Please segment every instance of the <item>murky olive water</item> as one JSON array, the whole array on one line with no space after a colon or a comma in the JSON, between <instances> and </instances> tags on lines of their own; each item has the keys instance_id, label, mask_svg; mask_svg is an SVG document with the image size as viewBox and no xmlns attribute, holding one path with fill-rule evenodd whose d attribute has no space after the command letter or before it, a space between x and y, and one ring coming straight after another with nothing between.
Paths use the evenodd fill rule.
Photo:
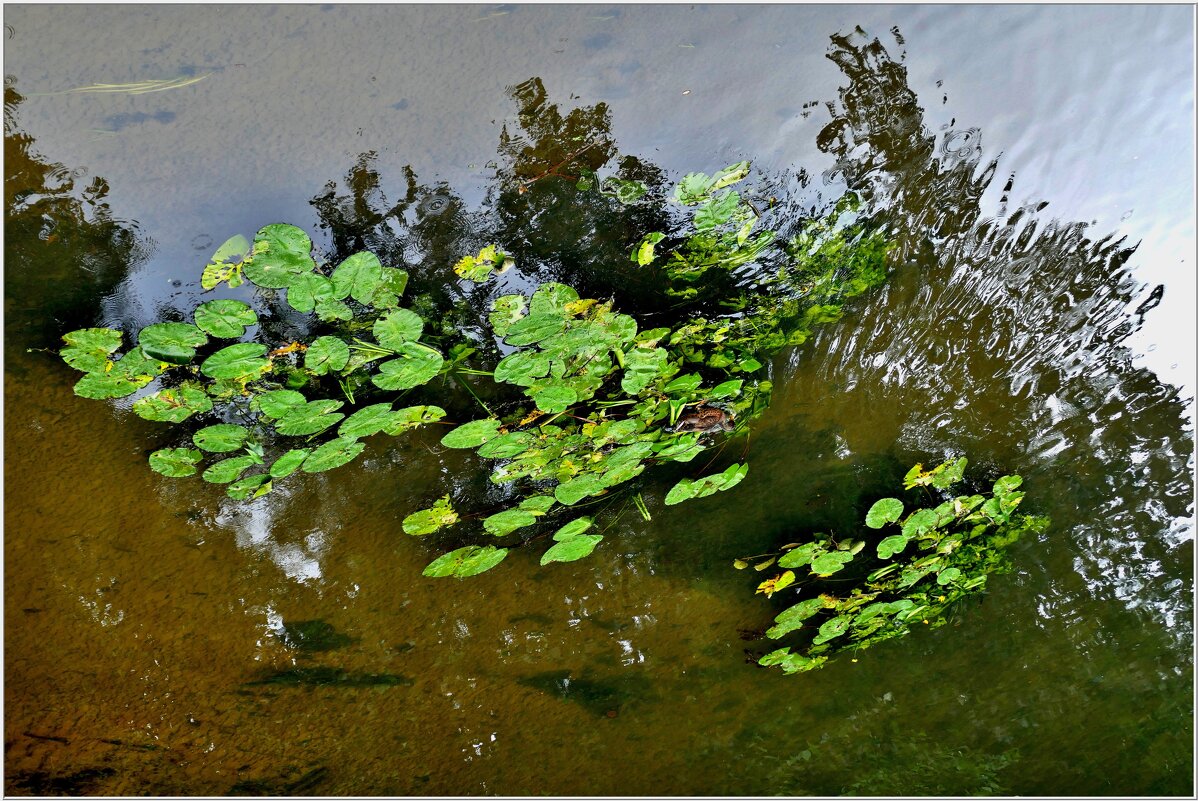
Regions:
<instances>
[{"instance_id":1,"label":"murky olive water","mask_svg":"<svg viewBox=\"0 0 1198 801\"><path fill-rule=\"evenodd\" d=\"M1178 7L234 7L6 6L5 447L5 789L7 793L180 794L1188 794L1192 792L1193 498L1193 9ZM512 174L496 144L535 76L558 111L608 104L578 125L673 177L750 157L779 203L775 225L853 188L890 221L906 264L890 283L774 365L775 402L753 431L750 478L731 496L664 509L665 479L645 486L653 521L626 514L591 559L543 570L520 548L497 570L464 583L420 578L437 545L403 536L398 521L455 483L484 487L461 454L436 452L431 431L375 443L352 465L242 506L201 481L161 479L144 460L170 436L127 408L73 397L74 374L50 352L61 333L92 323L132 329L195 306L202 261L225 236L282 220L308 227L330 252L368 245L417 261L461 255L460 243L501 232L543 275L600 269L616 246L586 229L591 219L543 195L513 203L496 178ZM951 451L967 452L978 469L1023 473L1031 510L1052 516L1052 530L1017 547L1016 570L948 625L791 678L747 665L740 632L763 628L776 612L729 563L816 526L842 525L913 463ZM73 86L202 77L192 85L150 93L62 93Z\"/></svg>"}]
</instances>

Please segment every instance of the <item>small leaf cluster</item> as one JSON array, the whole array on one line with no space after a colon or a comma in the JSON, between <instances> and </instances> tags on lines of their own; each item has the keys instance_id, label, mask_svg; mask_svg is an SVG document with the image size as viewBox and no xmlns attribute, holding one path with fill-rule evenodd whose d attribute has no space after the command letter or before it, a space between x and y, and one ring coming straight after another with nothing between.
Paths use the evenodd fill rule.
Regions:
<instances>
[{"instance_id":1,"label":"small leaf cluster","mask_svg":"<svg viewBox=\"0 0 1198 801\"><path fill-rule=\"evenodd\" d=\"M953 495L949 490L963 480L967 461L963 456L926 471L918 464L905 476L905 488L937 489L941 497L936 505L908 510L901 498L881 498L869 508L860 537L836 542L828 534L816 534L806 544L791 543L758 567L760 571L774 564L787 571L764 581L757 591L770 596L787 588L808 596L778 614L764 636L777 640L797 633L803 644L779 648L759 658L759 664L792 673L819 668L835 653L861 650L888 639L904 636L919 625L943 626L948 612L961 601L984 591L989 575L1010 570L1007 548L1025 533L1042 531L1048 524L1047 518L1014 514L1025 494L1017 490L1023 481L1018 475L1004 476L995 481L990 494ZM849 569L861 578L847 592L824 589L820 580ZM867 549L869 531L878 531L887 535ZM736 567L748 567L748 560L738 560Z\"/></svg>"}]
</instances>

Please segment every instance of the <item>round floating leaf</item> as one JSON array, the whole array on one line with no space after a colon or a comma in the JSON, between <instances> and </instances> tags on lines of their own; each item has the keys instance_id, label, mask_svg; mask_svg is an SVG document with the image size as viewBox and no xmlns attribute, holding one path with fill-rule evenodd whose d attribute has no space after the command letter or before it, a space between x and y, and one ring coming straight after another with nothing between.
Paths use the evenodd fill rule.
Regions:
<instances>
[{"instance_id":1,"label":"round floating leaf","mask_svg":"<svg viewBox=\"0 0 1198 801\"><path fill-rule=\"evenodd\" d=\"M902 530L903 537L911 538L916 537L925 532L935 528L938 522L938 516L933 510L925 509L920 509L912 514L903 525Z\"/></svg>"},{"instance_id":2,"label":"round floating leaf","mask_svg":"<svg viewBox=\"0 0 1198 801\"><path fill-rule=\"evenodd\" d=\"M868 511L865 522L868 527L875 529L881 529L886 523L896 522L901 516L904 510L903 501L893 498L883 498L874 503Z\"/></svg>"},{"instance_id":3,"label":"round floating leaf","mask_svg":"<svg viewBox=\"0 0 1198 801\"><path fill-rule=\"evenodd\" d=\"M272 478L276 479L280 479L290 475L297 470L311 451L308 449L293 449L286 452L282 455L271 465L269 473Z\"/></svg>"},{"instance_id":4,"label":"round floating leaf","mask_svg":"<svg viewBox=\"0 0 1198 801\"><path fill-rule=\"evenodd\" d=\"M304 367L316 375L324 375L332 371L340 370L346 366L350 357L350 351L348 345L342 340L336 337L328 336L322 336L313 341L305 353Z\"/></svg>"},{"instance_id":5,"label":"round floating leaf","mask_svg":"<svg viewBox=\"0 0 1198 801\"><path fill-rule=\"evenodd\" d=\"M493 375L495 381L523 386L530 386L537 378L545 376L549 372L550 366L550 356L540 351L520 351L508 355L499 361L495 368Z\"/></svg>"},{"instance_id":6,"label":"round floating leaf","mask_svg":"<svg viewBox=\"0 0 1198 801\"><path fill-rule=\"evenodd\" d=\"M138 335L139 343L144 352L154 358L174 364L187 364L195 355L195 348L207 344L208 336L193 324L168 322L150 325L142 329Z\"/></svg>"},{"instance_id":7,"label":"round floating leaf","mask_svg":"<svg viewBox=\"0 0 1198 801\"><path fill-rule=\"evenodd\" d=\"M576 290L565 284L554 282L548 282L540 286L533 294L530 303L530 314L546 314L563 312L568 304L575 302L580 299Z\"/></svg>"},{"instance_id":8,"label":"round floating leaf","mask_svg":"<svg viewBox=\"0 0 1198 801\"><path fill-rule=\"evenodd\" d=\"M292 436L304 436L320 433L343 419L344 415L335 411L344 404L340 401L326 399L308 402L291 408L275 423L276 430L282 434Z\"/></svg>"},{"instance_id":9,"label":"round floating leaf","mask_svg":"<svg viewBox=\"0 0 1198 801\"><path fill-rule=\"evenodd\" d=\"M373 435L385 430L396 422L395 415L389 403L379 403L359 409L341 423L338 432L341 437L354 439Z\"/></svg>"},{"instance_id":10,"label":"round floating leaf","mask_svg":"<svg viewBox=\"0 0 1198 801\"><path fill-rule=\"evenodd\" d=\"M155 451L149 457L149 466L156 472L169 477L183 477L192 475L197 472L196 466L203 458L202 453L198 450L186 448L173 448Z\"/></svg>"},{"instance_id":11,"label":"round floating leaf","mask_svg":"<svg viewBox=\"0 0 1198 801\"><path fill-rule=\"evenodd\" d=\"M257 323L258 317L251 306L241 301L230 299L219 299L203 303L195 310L194 317L196 326L214 337L223 338L239 338L245 334L246 327Z\"/></svg>"},{"instance_id":12,"label":"round floating leaf","mask_svg":"<svg viewBox=\"0 0 1198 801\"><path fill-rule=\"evenodd\" d=\"M878 556L884 559L888 559L904 550L909 540L908 538L900 534L886 537L878 543L877 550Z\"/></svg>"},{"instance_id":13,"label":"round floating leaf","mask_svg":"<svg viewBox=\"0 0 1198 801\"><path fill-rule=\"evenodd\" d=\"M314 311L319 304L331 304L336 301L333 283L329 278L315 273L302 273L293 278L286 291L286 302L296 311L307 313Z\"/></svg>"},{"instance_id":14,"label":"round floating leaf","mask_svg":"<svg viewBox=\"0 0 1198 801\"><path fill-rule=\"evenodd\" d=\"M535 438L530 432L512 432L498 436L484 443L478 449L478 454L486 458L501 459L512 458L532 448L536 442Z\"/></svg>"},{"instance_id":15,"label":"round floating leaf","mask_svg":"<svg viewBox=\"0 0 1198 801\"><path fill-rule=\"evenodd\" d=\"M838 616L827 621L820 626L819 633L812 642L813 645L821 644L844 634L848 629L852 620L852 616Z\"/></svg>"},{"instance_id":16,"label":"round floating leaf","mask_svg":"<svg viewBox=\"0 0 1198 801\"><path fill-rule=\"evenodd\" d=\"M238 234L227 239L211 256L210 261L214 263L218 263L241 260L250 253L251 245L245 236Z\"/></svg>"},{"instance_id":17,"label":"round floating leaf","mask_svg":"<svg viewBox=\"0 0 1198 801\"><path fill-rule=\"evenodd\" d=\"M495 334L501 337L505 336L512 325L523 317L527 302L525 296L516 294L499 297L491 305L492 310L488 318Z\"/></svg>"},{"instance_id":18,"label":"round floating leaf","mask_svg":"<svg viewBox=\"0 0 1198 801\"><path fill-rule=\"evenodd\" d=\"M940 571L937 577L937 583L943 586L959 579L961 575L960 569L954 567L950 567Z\"/></svg>"},{"instance_id":19,"label":"round floating leaf","mask_svg":"<svg viewBox=\"0 0 1198 801\"><path fill-rule=\"evenodd\" d=\"M365 449L365 444L354 439L339 437L323 444L314 450L305 460L302 468L304 472L311 473L326 471L342 466L357 457Z\"/></svg>"},{"instance_id":20,"label":"round floating leaf","mask_svg":"<svg viewBox=\"0 0 1198 801\"><path fill-rule=\"evenodd\" d=\"M418 340L423 330L423 321L418 314L408 309L395 309L379 319L375 322L372 330L375 338L382 346L392 350L397 350L406 342Z\"/></svg>"},{"instance_id":21,"label":"round floating leaf","mask_svg":"<svg viewBox=\"0 0 1198 801\"><path fill-rule=\"evenodd\" d=\"M625 357L625 372L621 382L621 388L630 395L637 395L655 379L666 366L668 358L668 352L661 348L648 349L637 347L630 350Z\"/></svg>"},{"instance_id":22,"label":"round floating leaf","mask_svg":"<svg viewBox=\"0 0 1198 801\"><path fill-rule=\"evenodd\" d=\"M332 274L334 296L341 300L348 296L365 305L369 305L376 290L380 287L383 277L383 268L375 254L365 251L351 255L336 268Z\"/></svg>"},{"instance_id":23,"label":"round floating leaf","mask_svg":"<svg viewBox=\"0 0 1198 801\"><path fill-rule=\"evenodd\" d=\"M547 313L538 314L534 313L512 324L504 338L509 345L516 346L522 346L536 343L561 333L566 323L565 318L557 314Z\"/></svg>"},{"instance_id":24,"label":"round floating leaf","mask_svg":"<svg viewBox=\"0 0 1198 801\"><path fill-rule=\"evenodd\" d=\"M482 573L498 565L507 556L507 549L490 546L475 546L471 545L449 552L430 563L422 573L427 577L452 577L464 578Z\"/></svg>"},{"instance_id":25,"label":"round floating leaf","mask_svg":"<svg viewBox=\"0 0 1198 801\"><path fill-rule=\"evenodd\" d=\"M391 435L397 435L403 432L425 424L436 422L444 418L446 413L444 409L434 405L420 405L395 410L388 426L384 429L384 433Z\"/></svg>"},{"instance_id":26,"label":"round floating leaf","mask_svg":"<svg viewBox=\"0 0 1198 801\"><path fill-rule=\"evenodd\" d=\"M538 409L549 414L554 414L562 412L578 401L578 393L568 385L559 383L546 388L535 395L534 400Z\"/></svg>"},{"instance_id":27,"label":"round floating leaf","mask_svg":"<svg viewBox=\"0 0 1198 801\"><path fill-rule=\"evenodd\" d=\"M409 278L408 273L401 269L384 267L382 270L382 277L380 283L379 292L385 293L395 298L397 302L399 296L402 296L406 288ZM380 305L375 301L374 305ZM378 296L376 292L376 300Z\"/></svg>"},{"instance_id":28,"label":"round floating leaf","mask_svg":"<svg viewBox=\"0 0 1198 801\"><path fill-rule=\"evenodd\" d=\"M210 452L219 453L235 451L243 445L249 433L246 429L240 426L231 424L217 424L206 427L195 432L193 436L193 442L198 448Z\"/></svg>"},{"instance_id":29,"label":"round floating leaf","mask_svg":"<svg viewBox=\"0 0 1198 801\"><path fill-rule=\"evenodd\" d=\"M553 539L559 542L582 534L592 526L594 521L591 517L584 516L571 521L563 526L553 535Z\"/></svg>"},{"instance_id":30,"label":"round floating leaf","mask_svg":"<svg viewBox=\"0 0 1198 801\"><path fill-rule=\"evenodd\" d=\"M603 535L590 535L580 534L559 541L542 556L540 563L543 566L553 562L571 562L583 558L591 553L602 539Z\"/></svg>"},{"instance_id":31,"label":"round floating leaf","mask_svg":"<svg viewBox=\"0 0 1198 801\"><path fill-rule=\"evenodd\" d=\"M447 494L441 498L429 509L421 510L406 516L402 524L404 532L413 536L423 536L434 532L442 528L455 524L460 519L450 503L450 499Z\"/></svg>"},{"instance_id":32,"label":"round floating leaf","mask_svg":"<svg viewBox=\"0 0 1198 801\"><path fill-rule=\"evenodd\" d=\"M850 553L843 551L833 551L835 552L826 553L814 559L811 563L811 568L812 572L820 576L827 576L835 573L843 569L846 564L851 561L853 557Z\"/></svg>"},{"instance_id":33,"label":"round floating leaf","mask_svg":"<svg viewBox=\"0 0 1198 801\"><path fill-rule=\"evenodd\" d=\"M585 474L558 485L554 491L554 495L557 500L564 505L570 506L585 498L602 492L605 488L601 476L594 474Z\"/></svg>"},{"instance_id":34,"label":"round floating leaf","mask_svg":"<svg viewBox=\"0 0 1198 801\"><path fill-rule=\"evenodd\" d=\"M140 399L133 404L133 411L142 418L153 421L179 423L195 414L210 411L213 407L212 401L205 392L193 386L184 385L179 387L161 390L154 394Z\"/></svg>"},{"instance_id":35,"label":"round floating leaf","mask_svg":"<svg viewBox=\"0 0 1198 801\"><path fill-rule=\"evenodd\" d=\"M269 418L276 419L280 418L292 409L306 403L306 398L299 392L292 390L271 390L257 395L252 404L264 415Z\"/></svg>"},{"instance_id":36,"label":"round floating leaf","mask_svg":"<svg viewBox=\"0 0 1198 801\"><path fill-rule=\"evenodd\" d=\"M602 478L602 482L605 487L611 487L630 480L644 472L645 466L643 463L634 463L621 465L610 469L603 473Z\"/></svg>"},{"instance_id":37,"label":"round floating leaf","mask_svg":"<svg viewBox=\"0 0 1198 801\"><path fill-rule=\"evenodd\" d=\"M315 268L315 263L311 256L312 242L302 229L287 224L271 224L262 228L255 236L252 259L246 263L243 269L245 277L260 287L278 289L289 287L298 276L312 272Z\"/></svg>"},{"instance_id":38,"label":"round floating leaf","mask_svg":"<svg viewBox=\"0 0 1198 801\"><path fill-rule=\"evenodd\" d=\"M525 499L519 504L519 508L538 516L544 515L556 502L555 498L549 495L544 495L540 496L535 496Z\"/></svg>"},{"instance_id":39,"label":"round floating leaf","mask_svg":"<svg viewBox=\"0 0 1198 801\"><path fill-rule=\"evenodd\" d=\"M447 433L441 440L442 445L449 448L474 448L498 436L500 421L492 417L487 419L477 420L461 425Z\"/></svg>"},{"instance_id":40,"label":"round floating leaf","mask_svg":"<svg viewBox=\"0 0 1198 801\"><path fill-rule=\"evenodd\" d=\"M59 352L61 356L68 365L83 372L104 372L110 355L122 345L122 332L106 328L88 328L74 331L64 335L63 339L68 345Z\"/></svg>"},{"instance_id":41,"label":"round floating leaf","mask_svg":"<svg viewBox=\"0 0 1198 801\"><path fill-rule=\"evenodd\" d=\"M804 622L824 608L824 601L820 598L812 598L800 602L789 608L775 617L775 625L766 631L766 635L773 639L777 639L792 631L801 628Z\"/></svg>"},{"instance_id":42,"label":"round floating leaf","mask_svg":"<svg viewBox=\"0 0 1198 801\"><path fill-rule=\"evenodd\" d=\"M1003 496L1015 490L1022 485L1022 477L1017 475L1008 475L1000 478L993 484L993 491L996 496Z\"/></svg>"},{"instance_id":43,"label":"round floating leaf","mask_svg":"<svg viewBox=\"0 0 1198 801\"><path fill-rule=\"evenodd\" d=\"M536 523L536 516L531 512L517 508L503 511L485 518L483 524L486 531L495 536L502 536L508 534L517 529Z\"/></svg>"},{"instance_id":44,"label":"round floating leaf","mask_svg":"<svg viewBox=\"0 0 1198 801\"><path fill-rule=\"evenodd\" d=\"M440 352L419 343L406 342L398 349L397 358L379 364L380 372L371 377L372 383L383 390L396 390L409 389L427 382L437 375L444 362Z\"/></svg>"},{"instance_id":45,"label":"round floating leaf","mask_svg":"<svg viewBox=\"0 0 1198 801\"><path fill-rule=\"evenodd\" d=\"M204 375L217 379L242 380L256 377L270 369L271 362L263 357L266 352L266 346L258 343L240 343L225 347L207 358L201 365L200 370Z\"/></svg>"},{"instance_id":46,"label":"round floating leaf","mask_svg":"<svg viewBox=\"0 0 1198 801\"><path fill-rule=\"evenodd\" d=\"M827 551L821 543L811 542L787 551L778 561L779 566L785 568L796 568L808 564Z\"/></svg>"},{"instance_id":47,"label":"round floating leaf","mask_svg":"<svg viewBox=\"0 0 1198 801\"><path fill-rule=\"evenodd\" d=\"M74 386L74 393L81 397L92 399L105 399L125 397L132 394L145 385L152 379L147 377L146 380L133 380L114 371L109 373L99 372L89 373L83 376Z\"/></svg>"},{"instance_id":48,"label":"round floating leaf","mask_svg":"<svg viewBox=\"0 0 1198 801\"><path fill-rule=\"evenodd\" d=\"M318 318L324 322L343 321L349 321L353 319L353 313L349 306L340 300L335 299L327 301L318 301L315 306L315 312Z\"/></svg>"},{"instance_id":49,"label":"round floating leaf","mask_svg":"<svg viewBox=\"0 0 1198 801\"><path fill-rule=\"evenodd\" d=\"M235 500L245 500L260 497L271 491L272 485L269 474L256 474L238 480L230 484L226 489L226 495Z\"/></svg>"},{"instance_id":50,"label":"round floating leaf","mask_svg":"<svg viewBox=\"0 0 1198 801\"><path fill-rule=\"evenodd\" d=\"M215 463L205 470L202 476L203 480L212 483L229 483L235 480L247 469L261 462L253 455L243 455L235 457L224 459Z\"/></svg>"}]
</instances>

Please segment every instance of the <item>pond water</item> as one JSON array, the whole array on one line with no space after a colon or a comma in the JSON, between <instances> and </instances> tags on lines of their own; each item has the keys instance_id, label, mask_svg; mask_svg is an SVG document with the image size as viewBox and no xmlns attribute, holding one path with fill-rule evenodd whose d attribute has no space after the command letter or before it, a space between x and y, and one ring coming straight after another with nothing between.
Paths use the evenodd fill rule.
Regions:
<instances>
[{"instance_id":1,"label":"pond water","mask_svg":"<svg viewBox=\"0 0 1198 801\"><path fill-rule=\"evenodd\" d=\"M5 6L5 792L13 794L1192 794L1194 252L1193 9L1184 7L716 6ZM319 248L386 248L410 261L459 256L503 198L500 130L600 103L579 125L671 177L751 158L784 220L854 189L891 223L904 267L811 340L774 361L774 405L753 429L750 477L731 494L664 509L665 480L645 483L652 522L626 515L590 559L544 569L522 548L492 572L462 583L420 578L437 545L403 535L398 522L457 482L485 486L485 474L423 433L372 443L357 463L243 505L200 481L162 479L144 461L168 436L120 403L95 403L71 394L76 375L53 354L62 333L91 324L134 329L197 305L202 264L223 238L281 220L315 231ZM1052 517L1051 530L1016 547L1015 569L946 625L791 678L747 664L742 633L763 628L777 611L730 560L778 546L796 532L848 521L912 464L962 451L982 469L1023 474L1029 510ZM543 274L605 252L567 209L522 205L503 224ZM65 90L144 81L147 92ZM547 98L521 118L517 105L539 89Z\"/></svg>"}]
</instances>

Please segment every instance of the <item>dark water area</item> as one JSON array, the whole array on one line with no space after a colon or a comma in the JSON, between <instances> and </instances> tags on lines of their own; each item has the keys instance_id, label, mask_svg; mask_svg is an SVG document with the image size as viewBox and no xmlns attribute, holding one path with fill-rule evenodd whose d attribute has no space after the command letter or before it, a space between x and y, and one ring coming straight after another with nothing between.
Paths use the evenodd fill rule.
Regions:
<instances>
[{"instance_id":1,"label":"dark water area","mask_svg":"<svg viewBox=\"0 0 1198 801\"><path fill-rule=\"evenodd\" d=\"M9 794L1188 795L1193 793L1194 238L1193 9L1184 7L720 6L5 6L5 405L4 616L5 792ZM243 505L198 480L167 480L145 465L169 435L130 412L130 399L100 403L73 396L74 373L54 353L62 333L88 325L136 328L189 314L203 299L197 280L207 257L226 237L281 220L305 227L326 256L370 248L412 271L414 287L436 294L446 265L494 240L519 257L507 288L555 278L610 292L630 311L652 278L628 265L628 243L663 222L650 207L619 207L539 176L572 153L577 141L593 166L667 187L685 173L752 159L754 198L773 201L767 223L786 233L851 189L896 242L894 277L770 366L774 403L753 428L749 478L728 495L665 508L669 475L644 481L651 521L624 514L588 560L542 568L528 549L515 549L498 569L464 582L425 579L419 573L445 545L404 536L399 521L444 493L493 493L480 460L436 448L437 432L371 442L357 462ZM822 526L846 526L913 463L964 453L978 471L1024 475L1027 510L1052 517L1050 530L1015 547L1015 568L945 625L788 677L750 664L751 639L778 611L731 562ZM248 286L217 296L252 298Z\"/></svg>"}]
</instances>

